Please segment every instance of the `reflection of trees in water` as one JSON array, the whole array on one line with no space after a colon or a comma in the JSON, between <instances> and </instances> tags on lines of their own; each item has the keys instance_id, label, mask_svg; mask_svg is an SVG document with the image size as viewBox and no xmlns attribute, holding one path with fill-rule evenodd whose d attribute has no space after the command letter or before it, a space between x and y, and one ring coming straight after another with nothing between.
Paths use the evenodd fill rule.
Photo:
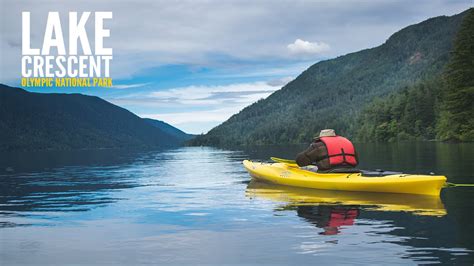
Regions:
<instances>
[{"instance_id":1,"label":"reflection of trees in water","mask_svg":"<svg viewBox=\"0 0 474 266\"><path fill-rule=\"evenodd\" d=\"M460 214L472 223L472 210L467 207L473 205L467 201L468 195L460 195L463 191L459 190L445 193L452 201L454 196L465 200L457 202L455 211L447 213L439 198L414 196L399 194L336 192L294 188L258 182L251 182L248 187L248 195L285 203L277 207L274 211L293 211L307 222L317 227L318 232L322 235L332 235L331 241L338 244L339 234L344 234L344 228L361 225L361 230L352 230L350 235L364 237L364 226L369 226L373 237L379 236L384 241L406 247L406 253L402 255L420 262L433 262L467 264L474 260L473 243L470 235L464 236L459 232L469 232L460 227L460 222L467 222L459 218ZM470 242L465 240L470 238Z\"/></svg>"},{"instance_id":2,"label":"reflection of trees in water","mask_svg":"<svg viewBox=\"0 0 474 266\"><path fill-rule=\"evenodd\" d=\"M360 219L375 220L382 221L380 220L390 221L393 225L394 230L383 233L396 236L401 240L395 243L402 245L412 247L408 250L409 254L408 257L414 258L419 261L433 261L429 258L437 258L443 264L450 264L471 265L474 258L474 254L472 244L459 242L461 238L458 223L454 217L449 215L441 217L419 216L404 212L385 212L371 211L363 210L359 217Z\"/></svg>"},{"instance_id":3,"label":"reflection of trees in water","mask_svg":"<svg viewBox=\"0 0 474 266\"><path fill-rule=\"evenodd\" d=\"M385 221L390 223L393 230L373 231L373 233L382 235L397 236L397 241L390 240L391 243L409 247L405 256L419 262L431 263L437 261L443 264L468 264L472 262L474 257L474 253L469 245L463 245L459 243L458 227L454 226L457 222L450 216L437 217L429 216L421 216L406 212L388 211L381 211L366 209L362 206L350 205L296 205L291 204L278 208L274 211L283 211L294 210L298 216L302 218L307 222L323 230L319 235L336 235L344 232L341 227L354 226L357 220L376 221ZM333 240L335 244L338 240Z\"/></svg>"}]
</instances>

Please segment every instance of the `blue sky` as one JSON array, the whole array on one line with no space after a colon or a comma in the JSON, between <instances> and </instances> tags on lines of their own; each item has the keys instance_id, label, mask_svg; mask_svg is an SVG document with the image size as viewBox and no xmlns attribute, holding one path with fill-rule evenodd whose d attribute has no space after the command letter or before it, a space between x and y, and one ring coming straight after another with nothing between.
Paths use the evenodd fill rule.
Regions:
<instances>
[{"instance_id":1,"label":"blue sky","mask_svg":"<svg viewBox=\"0 0 474 266\"><path fill-rule=\"evenodd\" d=\"M35 89L30 91L44 92L79 93L99 96L113 103L128 109L140 116L163 120L189 133L202 133L221 123L248 105L279 89L311 65L320 61L382 44L390 35L404 27L438 15L453 15L473 6L472 0L452 1L433 0L429 1L374 1L338 1L138 1L23 1L1 0L0 82L18 87L21 76L20 68L21 48L21 11L31 11L32 29L32 47L41 42L44 31L47 12L58 11L63 15L70 11L112 11L114 19L105 25L111 29L111 36L104 44L114 49L114 58L111 66L114 88L66 89ZM94 32L88 25L88 32ZM61 20L68 21L65 15Z\"/></svg>"}]
</instances>

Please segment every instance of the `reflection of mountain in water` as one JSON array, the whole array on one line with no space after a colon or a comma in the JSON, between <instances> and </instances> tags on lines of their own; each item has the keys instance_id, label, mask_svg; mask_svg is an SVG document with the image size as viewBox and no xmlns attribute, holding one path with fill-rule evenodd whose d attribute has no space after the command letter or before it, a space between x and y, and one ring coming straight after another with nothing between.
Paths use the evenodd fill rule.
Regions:
<instances>
[{"instance_id":1,"label":"reflection of mountain in water","mask_svg":"<svg viewBox=\"0 0 474 266\"><path fill-rule=\"evenodd\" d=\"M23 153L10 153L0 155L0 177L2 181L0 203L0 217L4 220L0 222L0 227L17 226L17 222L13 223L7 218L26 217L40 214L37 212L55 212L84 211L120 200L110 193L115 190L139 186L136 179L128 166L132 163L141 160L140 154L128 151L108 150L102 151L78 151Z\"/></svg>"},{"instance_id":2,"label":"reflection of mountain in water","mask_svg":"<svg viewBox=\"0 0 474 266\"><path fill-rule=\"evenodd\" d=\"M458 242L457 227L451 226L457 222L447 214L439 198L419 196L378 193L367 193L335 191L328 191L296 188L252 181L247 188L247 196L261 198L284 203L275 209L276 212L294 210L296 214L307 222L321 229L320 235L331 235L344 234L344 228L363 226L373 226L372 234L377 234L397 236L392 243L409 247L407 256L421 262L466 263L472 260L473 252L464 248ZM385 228L389 225L389 230L378 230L373 222L382 223Z\"/></svg>"}]
</instances>

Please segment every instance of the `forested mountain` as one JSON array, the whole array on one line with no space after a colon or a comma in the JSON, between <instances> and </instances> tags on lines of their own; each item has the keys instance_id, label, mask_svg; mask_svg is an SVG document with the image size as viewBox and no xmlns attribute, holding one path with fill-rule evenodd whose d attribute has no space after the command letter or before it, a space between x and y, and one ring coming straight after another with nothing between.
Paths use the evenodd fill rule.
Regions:
<instances>
[{"instance_id":1,"label":"forested mountain","mask_svg":"<svg viewBox=\"0 0 474 266\"><path fill-rule=\"evenodd\" d=\"M464 141L474 141L474 9L471 9L465 16L455 40L451 56L445 70L441 75L433 77L429 80L425 80L416 85L382 99L375 99L360 115L356 129L358 139L364 141L374 140L383 141L388 141L414 139L430 139Z\"/></svg>"},{"instance_id":2,"label":"forested mountain","mask_svg":"<svg viewBox=\"0 0 474 266\"><path fill-rule=\"evenodd\" d=\"M425 139L430 140L436 138L436 122L439 111L439 97L442 85L442 78L429 81L424 81L410 87L405 87L402 91L394 93L384 98L378 98L373 101L362 111L357 120L356 131L356 139L363 142L378 141L394 141L420 139Z\"/></svg>"},{"instance_id":3,"label":"forested mountain","mask_svg":"<svg viewBox=\"0 0 474 266\"><path fill-rule=\"evenodd\" d=\"M316 63L288 84L265 99L254 103L204 135L199 136L191 141L190 145L239 145L258 144L299 143L308 142L321 128L334 128L340 134L355 138L362 129L359 115L373 100L386 97L404 97L393 94L402 91L402 94L416 95L420 93L431 93L432 81L440 77L450 59L453 43L464 17L470 11L466 11L460 14L449 17L444 16L433 18L405 28L394 34L383 44L377 47L342 56L337 58ZM435 133L433 128L424 129L430 137ZM420 86L425 87L427 91L413 92ZM366 109L364 115L370 115L370 109ZM426 81L431 81L424 85L416 85ZM402 115L411 112L408 108ZM376 102L369 106L374 106L382 102ZM424 126L423 119L419 128Z\"/></svg>"},{"instance_id":4,"label":"forested mountain","mask_svg":"<svg viewBox=\"0 0 474 266\"><path fill-rule=\"evenodd\" d=\"M148 118L143 118L143 120L152 125L160 129L164 132L172 136L173 136L182 141L186 141L191 139L195 136L191 134L188 134L177 128L172 126L164 121L156 120Z\"/></svg>"},{"instance_id":5,"label":"forested mountain","mask_svg":"<svg viewBox=\"0 0 474 266\"><path fill-rule=\"evenodd\" d=\"M7 150L53 150L76 149L119 148L149 148L175 146L181 144L182 140L148 123L141 118L126 110L97 97L74 94L61 94L31 93L19 88L14 88L0 84L0 151Z\"/></svg>"},{"instance_id":6,"label":"forested mountain","mask_svg":"<svg viewBox=\"0 0 474 266\"><path fill-rule=\"evenodd\" d=\"M455 41L453 53L445 75L445 80L446 86L442 93L442 101L440 119L437 125L437 134L440 139L449 140L474 141L474 10L472 7L463 22L461 28Z\"/></svg>"}]
</instances>

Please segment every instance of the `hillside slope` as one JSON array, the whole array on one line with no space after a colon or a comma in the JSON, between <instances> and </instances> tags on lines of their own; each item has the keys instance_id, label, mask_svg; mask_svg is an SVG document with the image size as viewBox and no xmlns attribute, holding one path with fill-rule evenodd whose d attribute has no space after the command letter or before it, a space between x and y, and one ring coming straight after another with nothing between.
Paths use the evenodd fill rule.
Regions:
<instances>
[{"instance_id":1,"label":"hillside slope","mask_svg":"<svg viewBox=\"0 0 474 266\"><path fill-rule=\"evenodd\" d=\"M143 120L152 125L160 129L164 132L172 136L173 136L181 141L186 141L191 139L195 136L191 134L188 134L177 128L172 126L164 121L156 120L148 118L143 118Z\"/></svg>"},{"instance_id":2,"label":"hillside slope","mask_svg":"<svg viewBox=\"0 0 474 266\"><path fill-rule=\"evenodd\" d=\"M356 129L357 139L361 141L393 141L418 139L427 140L435 139L446 141L474 141L474 9L470 9L465 16L454 41L450 59L442 74L431 79L424 80L416 85L391 94L387 97L375 100L364 109L359 117Z\"/></svg>"},{"instance_id":3,"label":"hillside slope","mask_svg":"<svg viewBox=\"0 0 474 266\"><path fill-rule=\"evenodd\" d=\"M124 109L97 97L74 94L61 94L31 93L19 88L15 88L0 84L0 150L52 150L75 149L122 148L168 147L180 144L181 140L147 123L143 119Z\"/></svg>"},{"instance_id":4,"label":"hillside slope","mask_svg":"<svg viewBox=\"0 0 474 266\"><path fill-rule=\"evenodd\" d=\"M384 96L425 79L430 79L441 74L449 59L453 41L466 12L450 17L445 16L433 18L405 28L394 34L382 45L315 64L301 74L294 80L265 99L254 103L204 135L199 136L189 143L193 145L234 145L296 143L306 142L322 128L334 128L339 133L350 137L354 136L356 119L361 109L375 98Z\"/></svg>"}]
</instances>

